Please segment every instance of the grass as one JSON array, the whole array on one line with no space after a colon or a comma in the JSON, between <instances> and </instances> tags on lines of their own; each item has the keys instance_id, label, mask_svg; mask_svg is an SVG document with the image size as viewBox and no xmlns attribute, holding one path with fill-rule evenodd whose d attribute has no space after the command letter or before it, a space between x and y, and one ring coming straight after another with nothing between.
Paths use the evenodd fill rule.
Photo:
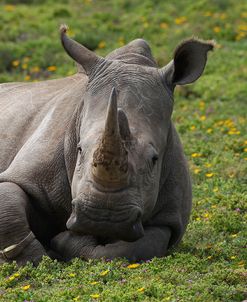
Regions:
<instances>
[{"instance_id":1,"label":"grass","mask_svg":"<svg viewBox=\"0 0 247 302\"><path fill-rule=\"evenodd\" d=\"M192 35L207 39L215 39L217 43L216 50L210 55L204 75L195 84L177 88L175 95L175 108L173 119L181 136L189 162L193 181L193 208L190 223L183 241L170 256L141 264L134 268L128 268L128 264L124 259L111 262L97 261L85 262L77 259L67 264L58 263L47 258L36 268L29 265L18 269L15 264L1 265L0 270L0 301L175 301L228 301L236 302L246 299L246 287L247 273L245 269L247 255L244 249L246 242L246 210L247 198L246 181L247 139L246 135L247 61L246 55L247 43L247 2L228 0L195 1L107 0L102 1L78 0L65 0L55 3L51 0L22 1L12 0L0 5L0 82L11 81L33 81L51 78L58 78L75 72L75 66L62 49L58 37L58 24L69 23L71 36L100 55L105 55L112 50L137 37L142 37L149 41L155 57L161 67L172 58L172 51L181 40Z\"/></svg>"}]
</instances>

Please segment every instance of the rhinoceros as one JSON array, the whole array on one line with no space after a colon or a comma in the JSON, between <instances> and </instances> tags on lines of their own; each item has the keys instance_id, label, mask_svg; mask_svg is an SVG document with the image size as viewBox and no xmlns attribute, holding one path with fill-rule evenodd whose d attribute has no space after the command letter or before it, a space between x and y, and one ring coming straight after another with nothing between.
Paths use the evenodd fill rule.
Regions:
<instances>
[{"instance_id":1,"label":"rhinoceros","mask_svg":"<svg viewBox=\"0 0 247 302\"><path fill-rule=\"evenodd\" d=\"M202 75L207 59L207 52L213 49L213 42L199 40L194 38L183 41L175 50L173 59L165 67L159 68L153 57L148 43L142 39L137 39L102 58L67 36L67 26L62 26L60 30L61 42L66 52L79 66L78 73L65 78L31 83L5 83L0 86L0 257L1 263L14 260L21 265L29 261L37 264L46 255L66 261L76 257L84 259L113 258L122 257L132 261L138 261L165 256L169 248L177 245L183 236L190 216L192 195L190 178L187 164L179 137L171 119L173 108L173 92L176 85L184 85L195 81Z\"/></svg>"}]
</instances>

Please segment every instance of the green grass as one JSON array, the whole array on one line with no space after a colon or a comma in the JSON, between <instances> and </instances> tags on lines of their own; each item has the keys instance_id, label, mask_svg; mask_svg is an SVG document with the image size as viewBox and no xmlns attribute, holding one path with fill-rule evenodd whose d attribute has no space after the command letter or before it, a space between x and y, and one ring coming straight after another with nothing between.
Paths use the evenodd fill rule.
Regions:
<instances>
[{"instance_id":1,"label":"green grass","mask_svg":"<svg viewBox=\"0 0 247 302\"><path fill-rule=\"evenodd\" d=\"M190 165L193 182L193 208L190 223L183 241L170 256L160 259L154 259L135 268L127 268L127 262L123 260L109 262L99 261L85 262L77 259L67 264L57 263L46 258L36 269L29 265L18 269L15 264L3 265L0 269L0 301L127 301L230 301L234 302L246 299L247 273L245 269L247 256L244 247L246 243L246 216L247 192L246 187L247 139L246 135L247 67L246 51L247 47L247 2L230 0L166 1L137 0L133 1L114 0L94 1L64 0L56 4L51 0L22 1L12 0L0 5L0 82L9 81L29 81L63 77L76 71L74 64L61 47L58 35L59 23L69 23L71 36L100 55L105 55L112 50L135 38L142 37L148 41L160 66L166 64L172 57L173 50L182 39L192 36L197 36L204 39L214 39L218 42L215 51L210 55L204 75L195 84L177 88L175 95L175 107L173 119L181 136Z\"/></svg>"}]
</instances>

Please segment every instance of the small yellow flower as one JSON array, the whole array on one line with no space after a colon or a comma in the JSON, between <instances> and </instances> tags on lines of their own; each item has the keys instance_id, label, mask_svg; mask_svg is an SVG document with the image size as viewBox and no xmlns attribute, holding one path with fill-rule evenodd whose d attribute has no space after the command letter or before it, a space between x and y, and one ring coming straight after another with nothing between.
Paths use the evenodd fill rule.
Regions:
<instances>
[{"instance_id":1,"label":"small yellow flower","mask_svg":"<svg viewBox=\"0 0 247 302\"><path fill-rule=\"evenodd\" d=\"M78 301L80 297L81 296L76 296L78 297L73 298L73 301Z\"/></svg>"},{"instance_id":2,"label":"small yellow flower","mask_svg":"<svg viewBox=\"0 0 247 302\"><path fill-rule=\"evenodd\" d=\"M213 16L213 13L209 11L206 11L204 14L204 16L211 17L209 16Z\"/></svg>"},{"instance_id":3,"label":"small yellow flower","mask_svg":"<svg viewBox=\"0 0 247 302\"><path fill-rule=\"evenodd\" d=\"M213 190L213 192L218 192L219 190L218 186L217 188L216 186Z\"/></svg>"},{"instance_id":4,"label":"small yellow flower","mask_svg":"<svg viewBox=\"0 0 247 302\"><path fill-rule=\"evenodd\" d=\"M206 116L204 115L200 117L201 122L202 121L205 121L206 120Z\"/></svg>"},{"instance_id":5,"label":"small yellow flower","mask_svg":"<svg viewBox=\"0 0 247 302\"><path fill-rule=\"evenodd\" d=\"M235 238L239 235L237 234L232 234L231 237L233 238Z\"/></svg>"},{"instance_id":6,"label":"small yellow flower","mask_svg":"<svg viewBox=\"0 0 247 302\"><path fill-rule=\"evenodd\" d=\"M196 128L193 124L190 128L190 130L194 131Z\"/></svg>"},{"instance_id":7,"label":"small yellow flower","mask_svg":"<svg viewBox=\"0 0 247 302\"><path fill-rule=\"evenodd\" d=\"M23 71L24 70L27 69L28 66L27 63L23 63L22 66Z\"/></svg>"},{"instance_id":8,"label":"small yellow flower","mask_svg":"<svg viewBox=\"0 0 247 302\"><path fill-rule=\"evenodd\" d=\"M13 281L15 278L15 276L13 275L8 278L9 281Z\"/></svg>"},{"instance_id":9,"label":"small yellow flower","mask_svg":"<svg viewBox=\"0 0 247 302\"><path fill-rule=\"evenodd\" d=\"M168 28L168 24L164 22L161 22L163 23L159 23L161 24L159 25L161 29L167 29Z\"/></svg>"},{"instance_id":10,"label":"small yellow flower","mask_svg":"<svg viewBox=\"0 0 247 302\"><path fill-rule=\"evenodd\" d=\"M210 134L211 132L212 134L213 129L211 128L209 128L205 131Z\"/></svg>"},{"instance_id":11,"label":"small yellow flower","mask_svg":"<svg viewBox=\"0 0 247 302\"><path fill-rule=\"evenodd\" d=\"M139 292L144 292L146 290L144 289L146 288L142 287L136 290Z\"/></svg>"},{"instance_id":12,"label":"small yellow flower","mask_svg":"<svg viewBox=\"0 0 247 302\"><path fill-rule=\"evenodd\" d=\"M29 81L31 77L29 76L31 75L26 75L24 79L25 81Z\"/></svg>"},{"instance_id":13,"label":"small yellow flower","mask_svg":"<svg viewBox=\"0 0 247 302\"><path fill-rule=\"evenodd\" d=\"M217 208L217 206L216 205L212 205L211 208Z\"/></svg>"},{"instance_id":14,"label":"small yellow flower","mask_svg":"<svg viewBox=\"0 0 247 302\"><path fill-rule=\"evenodd\" d=\"M244 143L244 145L247 145L247 140L245 140Z\"/></svg>"},{"instance_id":15,"label":"small yellow flower","mask_svg":"<svg viewBox=\"0 0 247 302\"><path fill-rule=\"evenodd\" d=\"M199 174L201 171L201 169L197 168L195 168L194 171L195 174Z\"/></svg>"},{"instance_id":16,"label":"small yellow flower","mask_svg":"<svg viewBox=\"0 0 247 302\"><path fill-rule=\"evenodd\" d=\"M5 5L4 8L5 11L10 12L14 11L15 7L14 5Z\"/></svg>"},{"instance_id":17,"label":"small yellow flower","mask_svg":"<svg viewBox=\"0 0 247 302\"><path fill-rule=\"evenodd\" d=\"M106 46L106 45L105 41L101 41L98 45L98 48L101 49L105 48Z\"/></svg>"},{"instance_id":18,"label":"small yellow flower","mask_svg":"<svg viewBox=\"0 0 247 302\"><path fill-rule=\"evenodd\" d=\"M206 173L206 177L209 178L210 178L215 174L213 173Z\"/></svg>"},{"instance_id":19,"label":"small yellow flower","mask_svg":"<svg viewBox=\"0 0 247 302\"><path fill-rule=\"evenodd\" d=\"M234 260L235 258L236 260L236 256L231 256L230 259Z\"/></svg>"},{"instance_id":20,"label":"small yellow flower","mask_svg":"<svg viewBox=\"0 0 247 302\"><path fill-rule=\"evenodd\" d=\"M25 291L26 291L32 286L30 285L26 285L21 288Z\"/></svg>"},{"instance_id":21,"label":"small yellow flower","mask_svg":"<svg viewBox=\"0 0 247 302\"><path fill-rule=\"evenodd\" d=\"M213 30L215 33L219 33L221 30L222 29L218 26L215 26L213 29Z\"/></svg>"},{"instance_id":22,"label":"small yellow flower","mask_svg":"<svg viewBox=\"0 0 247 302\"><path fill-rule=\"evenodd\" d=\"M109 270L106 270L104 271L99 274L100 276L104 276L108 274L109 272Z\"/></svg>"},{"instance_id":23,"label":"small yellow flower","mask_svg":"<svg viewBox=\"0 0 247 302\"><path fill-rule=\"evenodd\" d=\"M12 62L12 66L16 67L19 66L20 62L19 60L15 60Z\"/></svg>"},{"instance_id":24,"label":"small yellow flower","mask_svg":"<svg viewBox=\"0 0 247 302\"><path fill-rule=\"evenodd\" d=\"M134 269L140 266L140 264L138 263L133 263L135 264L131 264L127 266L127 268L132 269Z\"/></svg>"},{"instance_id":25,"label":"small yellow flower","mask_svg":"<svg viewBox=\"0 0 247 302\"><path fill-rule=\"evenodd\" d=\"M219 17L221 20L225 20L227 17L227 15L225 13L221 13Z\"/></svg>"},{"instance_id":26,"label":"small yellow flower","mask_svg":"<svg viewBox=\"0 0 247 302\"><path fill-rule=\"evenodd\" d=\"M240 16L242 17L240 18L247 18L247 12L242 12Z\"/></svg>"},{"instance_id":27,"label":"small yellow flower","mask_svg":"<svg viewBox=\"0 0 247 302\"><path fill-rule=\"evenodd\" d=\"M205 102L204 101L200 101L199 106L202 110L205 106Z\"/></svg>"},{"instance_id":28,"label":"small yellow flower","mask_svg":"<svg viewBox=\"0 0 247 302\"><path fill-rule=\"evenodd\" d=\"M57 67L55 66L50 66L46 69L49 71L56 71L57 69Z\"/></svg>"},{"instance_id":29,"label":"small yellow flower","mask_svg":"<svg viewBox=\"0 0 247 302\"><path fill-rule=\"evenodd\" d=\"M191 156L193 158L201 157L203 155L199 153L192 153Z\"/></svg>"},{"instance_id":30,"label":"small yellow flower","mask_svg":"<svg viewBox=\"0 0 247 302\"><path fill-rule=\"evenodd\" d=\"M90 297L94 299L97 299L101 296L98 294L91 294Z\"/></svg>"},{"instance_id":31,"label":"small yellow flower","mask_svg":"<svg viewBox=\"0 0 247 302\"><path fill-rule=\"evenodd\" d=\"M247 31L247 24L243 23L242 25L241 23L238 27L238 30L241 31Z\"/></svg>"},{"instance_id":32,"label":"small yellow flower","mask_svg":"<svg viewBox=\"0 0 247 302\"><path fill-rule=\"evenodd\" d=\"M200 221L201 219L198 217L196 217L196 221Z\"/></svg>"},{"instance_id":33,"label":"small yellow flower","mask_svg":"<svg viewBox=\"0 0 247 302\"><path fill-rule=\"evenodd\" d=\"M213 256L208 256L207 259L211 259L212 257Z\"/></svg>"},{"instance_id":34,"label":"small yellow flower","mask_svg":"<svg viewBox=\"0 0 247 302\"><path fill-rule=\"evenodd\" d=\"M94 285L95 285L99 283L98 281L94 281L89 284Z\"/></svg>"},{"instance_id":35,"label":"small yellow flower","mask_svg":"<svg viewBox=\"0 0 247 302\"><path fill-rule=\"evenodd\" d=\"M245 265L245 261L243 260L239 262L238 261L238 266L242 267L243 266Z\"/></svg>"},{"instance_id":36,"label":"small yellow flower","mask_svg":"<svg viewBox=\"0 0 247 302\"><path fill-rule=\"evenodd\" d=\"M212 164L210 163L205 163L205 167L210 168L208 167L212 167Z\"/></svg>"},{"instance_id":37,"label":"small yellow flower","mask_svg":"<svg viewBox=\"0 0 247 302\"><path fill-rule=\"evenodd\" d=\"M77 275L75 273L71 273L67 276L71 277L75 277Z\"/></svg>"},{"instance_id":38,"label":"small yellow flower","mask_svg":"<svg viewBox=\"0 0 247 302\"><path fill-rule=\"evenodd\" d=\"M175 19L175 23L178 25L184 24L187 20L188 19L184 16L180 16L182 17L179 17Z\"/></svg>"},{"instance_id":39,"label":"small yellow flower","mask_svg":"<svg viewBox=\"0 0 247 302\"><path fill-rule=\"evenodd\" d=\"M209 218L209 213L205 213L204 216L204 218Z\"/></svg>"}]
</instances>

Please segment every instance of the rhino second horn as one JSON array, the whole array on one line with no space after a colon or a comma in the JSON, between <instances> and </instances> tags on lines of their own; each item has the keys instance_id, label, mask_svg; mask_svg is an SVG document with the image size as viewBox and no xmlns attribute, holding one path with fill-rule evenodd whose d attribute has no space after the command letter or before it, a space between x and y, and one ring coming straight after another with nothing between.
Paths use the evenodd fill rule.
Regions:
<instances>
[{"instance_id":1,"label":"rhino second horn","mask_svg":"<svg viewBox=\"0 0 247 302\"><path fill-rule=\"evenodd\" d=\"M108 106L107 111L105 126L104 132L100 143L94 153L93 158L93 162L92 173L95 181L100 184L110 189L119 189L127 185L128 181L128 154L122 142L122 141L119 129L118 115L117 100L117 96L115 88L113 88L111 94Z\"/></svg>"},{"instance_id":2,"label":"rhino second horn","mask_svg":"<svg viewBox=\"0 0 247 302\"><path fill-rule=\"evenodd\" d=\"M94 67L98 64L105 60L103 58L96 55L96 54L77 42L70 38L66 35L68 28L66 25L61 25L60 30L61 41L63 46L65 50L69 55L71 57L78 63L83 67L87 75L90 75L91 72Z\"/></svg>"}]
</instances>

